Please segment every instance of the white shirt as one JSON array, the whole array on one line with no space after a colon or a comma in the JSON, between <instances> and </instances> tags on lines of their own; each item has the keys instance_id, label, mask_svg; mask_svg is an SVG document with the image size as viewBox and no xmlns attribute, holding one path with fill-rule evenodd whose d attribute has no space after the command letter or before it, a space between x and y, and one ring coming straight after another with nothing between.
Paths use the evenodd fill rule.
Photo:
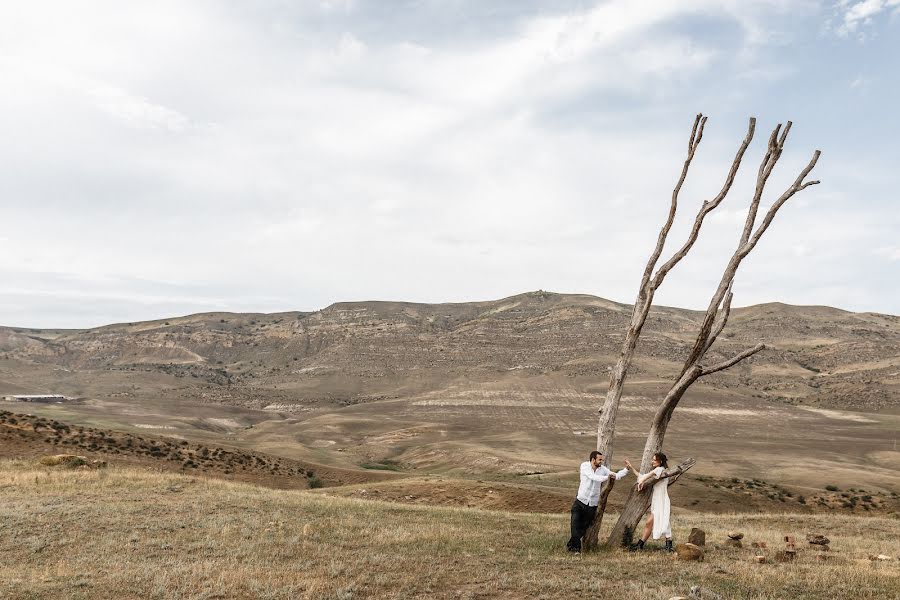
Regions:
<instances>
[{"instance_id":1,"label":"white shirt","mask_svg":"<svg viewBox=\"0 0 900 600\"><path fill-rule=\"evenodd\" d=\"M592 469L590 461L585 461L580 466L580 483L576 499L589 506L597 506L599 502L599 498L602 484L608 480L612 471L604 465L599 466L596 470ZM629 472L628 468L624 468L616 473L616 480L625 477Z\"/></svg>"}]
</instances>

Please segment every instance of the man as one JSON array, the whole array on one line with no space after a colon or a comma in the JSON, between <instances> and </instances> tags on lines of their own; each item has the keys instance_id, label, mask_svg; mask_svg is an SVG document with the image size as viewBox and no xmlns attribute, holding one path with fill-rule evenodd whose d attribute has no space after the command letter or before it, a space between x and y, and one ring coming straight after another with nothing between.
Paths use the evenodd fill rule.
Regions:
<instances>
[{"instance_id":1,"label":"man","mask_svg":"<svg viewBox=\"0 0 900 600\"><path fill-rule=\"evenodd\" d=\"M628 475L628 469L624 468L614 473L602 463L604 458L603 454L595 450L590 453L589 460L580 464L580 483L577 495L571 510L571 537L567 544L568 551L576 553L581 552L581 540L594 518L597 508L602 484L609 479L617 480Z\"/></svg>"}]
</instances>

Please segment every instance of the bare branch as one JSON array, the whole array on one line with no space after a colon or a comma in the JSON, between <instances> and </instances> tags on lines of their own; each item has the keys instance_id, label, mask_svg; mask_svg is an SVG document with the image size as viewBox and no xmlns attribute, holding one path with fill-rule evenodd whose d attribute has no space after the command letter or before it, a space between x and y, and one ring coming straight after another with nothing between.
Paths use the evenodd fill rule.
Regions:
<instances>
[{"instance_id":1,"label":"bare branch","mask_svg":"<svg viewBox=\"0 0 900 600\"><path fill-rule=\"evenodd\" d=\"M764 188L771 173L780 157L789 131L792 124L790 120L779 138L779 133L783 125L779 124L773 129L768 142L767 151L759 167L756 186L746 218L740 244L746 244L753 229Z\"/></svg>"},{"instance_id":2,"label":"bare branch","mask_svg":"<svg viewBox=\"0 0 900 600\"><path fill-rule=\"evenodd\" d=\"M816 165L817 161L821 154L820 150L816 150L806 167L803 169L794 182L769 209L766 215L753 235L742 250L744 255L748 254L753 248L762 236L771 223L774 217L777 212L785 202L798 192L812 185L819 184L818 180L803 183L803 181Z\"/></svg>"},{"instance_id":3,"label":"bare branch","mask_svg":"<svg viewBox=\"0 0 900 600\"><path fill-rule=\"evenodd\" d=\"M688 153L683 165L682 171L672 194L668 217L659 234L656 246L646 266L639 293L644 294L654 268L661 254L668 234L672 226L677 209L678 197L701 139L707 118L699 113L695 118L688 146Z\"/></svg>"},{"instance_id":4,"label":"bare branch","mask_svg":"<svg viewBox=\"0 0 900 600\"><path fill-rule=\"evenodd\" d=\"M747 133L737 152L722 188L717 196L711 200L703 203L686 242L655 274L650 285L653 290L657 289L669 271L683 259L696 241L705 216L719 206L730 190L745 153L754 136L756 119L751 116Z\"/></svg>"},{"instance_id":5,"label":"bare branch","mask_svg":"<svg viewBox=\"0 0 900 600\"><path fill-rule=\"evenodd\" d=\"M692 457L688 457L683 462L676 466L666 470L660 475L659 479L672 479L671 484L686 471L691 468L696 464L696 460Z\"/></svg>"},{"instance_id":6,"label":"bare branch","mask_svg":"<svg viewBox=\"0 0 900 600\"><path fill-rule=\"evenodd\" d=\"M701 367L700 377L724 370L759 352L765 348L765 344L760 343L755 346L740 353L725 361L709 367Z\"/></svg>"},{"instance_id":7,"label":"bare branch","mask_svg":"<svg viewBox=\"0 0 900 600\"><path fill-rule=\"evenodd\" d=\"M710 349L726 326L730 313L731 304L733 297L732 289L733 285L733 279L729 284L721 307L718 311L718 315L715 322L711 333L703 351L703 356Z\"/></svg>"}]
</instances>

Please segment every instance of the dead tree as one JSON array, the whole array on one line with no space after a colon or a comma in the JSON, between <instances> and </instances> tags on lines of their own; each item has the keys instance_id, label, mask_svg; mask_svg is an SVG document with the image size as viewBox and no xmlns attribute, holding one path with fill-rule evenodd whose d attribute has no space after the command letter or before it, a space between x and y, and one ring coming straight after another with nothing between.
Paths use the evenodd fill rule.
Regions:
<instances>
[{"instance_id":1,"label":"dead tree","mask_svg":"<svg viewBox=\"0 0 900 600\"><path fill-rule=\"evenodd\" d=\"M765 345L758 344L717 363L706 364L705 356L726 326L730 312L733 281L742 262L756 246L781 207L798 192L820 181L804 181L815 166L821 152L817 149L810 160L793 182L772 205L757 225L757 217L760 204L768 179L781 156L792 124L788 122L782 131L781 123L775 127L768 141L767 150L758 170L755 189L736 250L727 264L702 320L694 344L685 361L681 373L661 402L656 412L646 441L641 463L641 472L648 472L653 453L661 451L667 427L679 402L691 385L702 377L727 369L763 350ZM632 488L623 510L608 539L607 544L622 544L628 539L650 504L650 485L642 491ZM699 231L699 218L685 247L689 248ZM752 138L755 122L752 118L745 144ZM731 174L740 166L741 151L732 166Z\"/></svg>"},{"instance_id":2,"label":"dead tree","mask_svg":"<svg viewBox=\"0 0 900 600\"><path fill-rule=\"evenodd\" d=\"M755 133L755 118L750 119L747 134L740 145L720 191L714 198L703 202L685 243L654 273L676 214L679 194L701 140L707 118L697 114L690 136L687 156L672 195L668 217L659 234L656 245L645 267L630 321L617 362L611 373L606 399L599 411L597 435L597 449L604 453L606 465L611 465L616 418L628 370L634 355L636 345L649 312L655 293L667 275L688 253L696 241L706 215L719 206L730 190L745 153ZM645 449L641 469L647 469L654 450L647 449L661 445L667 424L678 401L691 384L703 375L727 368L759 351L761 347L750 349L721 364L706 368L700 366L699 362L725 326L731 301L731 283L742 260L753 249L781 206L798 191L819 182L802 182L812 169L820 153L816 151L811 161L795 182L771 208L757 230L753 232L757 211L766 182L781 155L791 125L789 121L782 133L780 124L773 132L758 174L756 189L738 249L723 274L725 285L718 288L703 322L695 345L680 377L661 405ZM590 548L596 545L604 510L599 507L595 520L585 537L585 546ZM600 505L605 508L606 500L613 486L611 481L604 490ZM633 490L628 505L638 507L632 500ZM640 495L648 502L650 493ZM646 510L644 506L634 525ZM624 521L621 517L616 529Z\"/></svg>"},{"instance_id":3,"label":"dead tree","mask_svg":"<svg viewBox=\"0 0 900 600\"><path fill-rule=\"evenodd\" d=\"M703 203L696 217L688 238L678 251L654 272L663 250L669 232L674 222L678 204L679 195L698 147L701 141L707 118L699 113L695 119L689 141L687 155L679 178L672 193L668 216L659 233L656 245L645 267L633 309L629 327L624 338L618 360L610 375L607 395L603 405L599 410L597 433L597 449L604 454L604 464L610 465L612 461L614 434L617 414L628 370L632 361L637 343L650 310L656 291L669 273L688 253L697 240L704 218L724 200L731 188L741 162L755 132L755 119L751 118L746 136L738 149L731 168L720 191L714 198ZM596 546L599 530L605 510L606 500L615 483L611 480L604 488L595 519L585 536L585 548L590 549Z\"/></svg>"}]
</instances>

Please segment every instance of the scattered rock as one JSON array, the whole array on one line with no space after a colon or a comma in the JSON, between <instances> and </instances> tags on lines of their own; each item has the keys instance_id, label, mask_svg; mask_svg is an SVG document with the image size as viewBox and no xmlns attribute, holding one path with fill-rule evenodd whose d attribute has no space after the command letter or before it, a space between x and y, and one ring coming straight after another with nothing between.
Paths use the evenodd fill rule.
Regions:
<instances>
[{"instance_id":1,"label":"scattered rock","mask_svg":"<svg viewBox=\"0 0 900 600\"><path fill-rule=\"evenodd\" d=\"M790 535L785 535L783 540L787 543L791 544L796 543L796 540L794 536Z\"/></svg>"},{"instance_id":2,"label":"scattered rock","mask_svg":"<svg viewBox=\"0 0 900 600\"><path fill-rule=\"evenodd\" d=\"M674 549L675 551L677 560L692 561L703 561L704 555L703 549L696 545L691 543L685 543L683 544L677 544Z\"/></svg>"},{"instance_id":3,"label":"scattered rock","mask_svg":"<svg viewBox=\"0 0 900 600\"><path fill-rule=\"evenodd\" d=\"M871 555L869 556L869 560L874 561L891 561L892 557L883 554L880 554L876 555Z\"/></svg>"},{"instance_id":4,"label":"scattered rock","mask_svg":"<svg viewBox=\"0 0 900 600\"><path fill-rule=\"evenodd\" d=\"M766 563L767 559L764 555L757 555L753 558L754 562L762 564Z\"/></svg>"},{"instance_id":5,"label":"scattered rock","mask_svg":"<svg viewBox=\"0 0 900 600\"><path fill-rule=\"evenodd\" d=\"M727 537L733 540L741 540L744 536L745 535L741 532L732 531L727 533Z\"/></svg>"},{"instance_id":6,"label":"scattered rock","mask_svg":"<svg viewBox=\"0 0 900 600\"><path fill-rule=\"evenodd\" d=\"M806 539L810 544L821 545L825 545L829 544L830 540L823 535L817 534L808 534Z\"/></svg>"},{"instance_id":7,"label":"scattered rock","mask_svg":"<svg viewBox=\"0 0 900 600\"><path fill-rule=\"evenodd\" d=\"M705 531L701 529L693 527L689 535L688 542L697 546L701 547L705 547Z\"/></svg>"},{"instance_id":8,"label":"scattered rock","mask_svg":"<svg viewBox=\"0 0 900 600\"><path fill-rule=\"evenodd\" d=\"M751 545L752 548L766 549L768 547L767 546L766 542L753 542Z\"/></svg>"}]
</instances>

